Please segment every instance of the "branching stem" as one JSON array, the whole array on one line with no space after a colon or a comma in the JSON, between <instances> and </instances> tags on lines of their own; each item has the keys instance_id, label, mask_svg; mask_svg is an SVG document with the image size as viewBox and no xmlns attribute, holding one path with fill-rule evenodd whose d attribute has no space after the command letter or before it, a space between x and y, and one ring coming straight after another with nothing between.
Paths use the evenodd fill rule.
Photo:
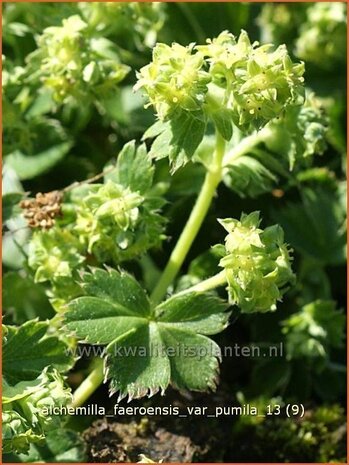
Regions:
<instances>
[{"instance_id":1,"label":"branching stem","mask_svg":"<svg viewBox=\"0 0 349 465\"><path fill-rule=\"evenodd\" d=\"M255 146L264 140L269 135L269 130L265 128L260 131L245 138L230 151L225 154L225 150L226 144L223 138L217 133L215 152L213 158L212 163L208 170L202 187L190 216L174 249L160 279L151 296L153 304L159 303L165 295L169 286L177 275L198 232L205 218L217 188L222 179L224 168L238 158L248 152ZM71 406L76 407L81 406L102 383L104 378L103 371L103 361L98 359L98 364L94 369L75 391L73 396L73 400ZM191 287L179 293L180 294L190 292L205 292L218 287L224 285L226 281L225 272L221 271L220 273Z\"/></svg>"},{"instance_id":2,"label":"branching stem","mask_svg":"<svg viewBox=\"0 0 349 465\"><path fill-rule=\"evenodd\" d=\"M222 179L223 173L223 168L234 160L248 152L254 147L265 139L269 134L269 128L263 128L262 130L245 138L230 151L225 154L225 141L217 132L216 147L211 167L208 170L202 187L193 209L178 241L172 253L161 277L151 296L151 300L155 304L159 303L165 295L169 286L177 275L198 232L205 218L217 188Z\"/></svg>"},{"instance_id":3,"label":"branching stem","mask_svg":"<svg viewBox=\"0 0 349 465\"><path fill-rule=\"evenodd\" d=\"M216 147L212 165L207 172L203 185L190 216L172 253L164 271L160 279L151 296L151 299L154 304L160 302L166 293L168 287L176 276L181 267L190 248L200 228L210 206L217 187L221 180L222 174L222 163L225 151L225 140L219 135L217 135Z\"/></svg>"},{"instance_id":4,"label":"branching stem","mask_svg":"<svg viewBox=\"0 0 349 465\"><path fill-rule=\"evenodd\" d=\"M226 284L226 274L224 270L222 270L222 271L212 277L205 280L191 287L180 292L175 294L175 296L177 296L192 292L202 293L214 289L223 285Z\"/></svg>"}]
</instances>

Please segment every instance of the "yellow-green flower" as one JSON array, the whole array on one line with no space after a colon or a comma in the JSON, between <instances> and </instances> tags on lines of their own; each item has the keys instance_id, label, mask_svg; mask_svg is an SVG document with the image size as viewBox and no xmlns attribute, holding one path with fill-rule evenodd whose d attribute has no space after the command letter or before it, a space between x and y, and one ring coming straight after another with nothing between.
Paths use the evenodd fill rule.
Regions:
<instances>
[{"instance_id":1,"label":"yellow-green flower","mask_svg":"<svg viewBox=\"0 0 349 465\"><path fill-rule=\"evenodd\" d=\"M304 67L303 63L293 63L285 46L281 45L275 51L272 44L261 45L257 42L251 43L247 33L242 31L237 41L232 34L224 31L215 39L208 41L208 45L201 47L197 47L200 52L204 54L210 66L209 71L215 84L225 89L226 94L225 98L227 107L232 108L234 123L245 130L257 129L276 117L280 116L286 107L303 103L304 95L303 79Z\"/></svg>"},{"instance_id":2,"label":"yellow-green flower","mask_svg":"<svg viewBox=\"0 0 349 465\"><path fill-rule=\"evenodd\" d=\"M225 241L226 256L220 260L220 265L225 269L229 295L232 303L238 305L243 312L261 312L272 311L276 309L276 303L280 300L288 285L295 279L291 269L291 260L289 251L285 243L281 227L277 225L269 227L264 230L259 228L259 212L254 212L248 215L243 214L240 221L233 219L218 220L228 232Z\"/></svg>"},{"instance_id":3,"label":"yellow-green flower","mask_svg":"<svg viewBox=\"0 0 349 465\"><path fill-rule=\"evenodd\" d=\"M29 265L35 272L35 282L42 282L61 277L68 277L72 276L72 271L78 267L85 259L81 254L81 247L76 237L68 229L53 228L48 231L35 231L29 246L29 254L28 261Z\"/></svg>"},{"instance_id":4,"label":"yellow-green flower","mask_svg":"<svg viewBox=\"0 0 349 465\"><path fill-rule=\"evenodd\" d=\"M170 116L178 108L188 111L193 111L201 108L205 100L205 95L207 91L207 85L210 80L210 75L204 69L204 59L202 55L195 52L195 45L191 44L185 47L175 43L170 46L159 42L153 50L153 61L144 67L137 73L138 81L135 87L136 90L142 88L147 95L150 104L154 106L160 119L164 119Z\"/></svg>"}]
</instances>

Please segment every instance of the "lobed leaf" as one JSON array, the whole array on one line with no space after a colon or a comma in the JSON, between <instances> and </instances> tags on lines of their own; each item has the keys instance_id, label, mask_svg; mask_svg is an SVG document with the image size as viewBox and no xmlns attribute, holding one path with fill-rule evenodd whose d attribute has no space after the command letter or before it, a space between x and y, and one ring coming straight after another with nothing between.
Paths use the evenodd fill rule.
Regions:
<instances>
[{"instance_id":1,"label":"lobed leaf","mask_svg":"<svg viewBox=\"0 0 349 465\"><path fill-rule=\"evenodd\" d=\"M194 155L196 150L204 137L207 123L205 115L203 111L178 111L170 121L165 123L157 123L145 133L143 139L156 136L156 138L151 147L150 154L153 158L160 159L168 156L173 172L188 162Z\"/></svg>"},{"instance_id":2,"label":"lobed leaf","mask_svg":"<svg viewBox=\"0 0 349 465\"><path fill-rule=\"evenodd\" d=\"M7 336L3 343L3 375L7 382L12 385L25 380L33 380L41 373L44 368L50 365L56 368L62 372L67 371L73 364L73 357L67 353L67 347L66 343L56 336L47 335L48 327L48 323L35 320L31 320L18 327L11 326L7 326Z\"/></svg>"},{"instance_id":3,"label":"lobed leaf","mask_svg":"<svg viewBox=\"0 0 349 465\"><path fill-rule=\"evenodd\" d=\"M256 197L266 192L271 191L277 179L275 175L258 160L250 155L245 155L239 157L235 160L227 167L223 180L225 185L242 197Z\"/></svg>"},{"instance_id":4,"label":"lobed leaf","mask_svg":"<svg viewBox=\"0 0 349 465\"><path fill-rule=\"evenodd\" d=\"M95 270L82 276L82 285L86 295L78 298L69 303L65 318L66 328L75 332L79 339L90 343L107 345L107 355L105 361L105 377L110 380L110 394L119 391L119 399L128 395L130 399L153 395L159 391L163 393L170 383L181 389L187 389L204 391L215 388L218 374L219 347L204 335L215 334L221 331L227 326L229 314L225 312L227 305L212 295L193 293L182 293L153 308L143 290L134 278L126 273L109 270Z\"/></svg>"},{"instance_id":5,"label":"lobed leaf","mask_svg":"<svg viewBox=\"0 0 349 465\"><path fill-rule=\"evenodd\" d=\"M144 144L136 148L135 141L129 141L123 148L117 157L116 170L106 176L106 180L110 179L114 182L128 188L134 192L138 192L142 194L146 193L152 186L154 169L151 160L150 156L148 156L146 148Z\"/></svg>"}]
</instances>

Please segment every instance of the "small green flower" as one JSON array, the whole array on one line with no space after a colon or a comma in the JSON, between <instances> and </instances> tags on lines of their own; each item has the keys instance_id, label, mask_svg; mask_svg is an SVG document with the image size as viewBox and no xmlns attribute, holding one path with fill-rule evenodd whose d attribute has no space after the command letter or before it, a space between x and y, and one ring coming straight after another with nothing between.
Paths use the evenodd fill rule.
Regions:
<instances>
[{"instance_id":1,"label":"small green flower","mask_svg":"<svg viewBox=\"0 0 349 465\"><path fill-rule=\"evenodd\" d=\"M109 180L106 184L99 188L96 193L92 193L85 198L85 203L95 217L103 221L112 219L118 226L122 230L126 230L133 227L136 223L139 215L139 205L141 205L144 200L144 198L138 194L130 191L130 189L124 187L116 184Z\"/></svg>"},{"instance_id":2,"label":"small green flower","mask_svg":"<svg viewBox=\"0 0 349 465\"><path fill-rule=\"evenodd\" d=\"M155 46L153 53L153 61L149 64L143 67L137 74L138 82L135 86L135 90L143 88L149 99L149 104L154 106L160 119L164 119L170 117L178 108L187 111L194 111L202 108L207 90L207 85L210 80L210 75L204 69L204 59L202 55L195 52L195 43L185 47L175 43L170 46L160 43Z\"/></svg>"},{"instance_id":3,"label":"small green flower","mask_svg":"<svg viewBox=\"0 0 349 465\"><path fill-rule=\"evenodd\" d=\"M117 84L125 77L128 72L129 68L115 60L111 60L101 49L96 48L89 34L87 23L83 21L79 15L74 15L63 20L62 26L47 27L38 39L38 49L30 55L29 63L35 66L35 73L47 88L52 89L53 97L60 103L64 103L70 98L91 100L99 98L115 89Z\"/></svg>"},{"instance_id":4,"label":"small green flower","mask_svg":"<svg viewBox=\"0 0 349 465\"><path fill-rule=\"evenodd\" d=\"M171 46L159 43L154 49L152 62L140 70L135 89L143 88L148 97L150 104L154 106L160 119L170 119L178 109L186 111L204 110L206 114L214 119L221 110L228 110L234 123L242 129L247 131L260 128L271 120L281 115L288 106L302 104L304 99L303 75L304 71L304 63L293 63L285 46L279 46L275 51L271 44L259 46L258 42L251 44L247 33L242 31L237 41L229 31L223 31L216 39L207 39L207 44L203 46L190 45L185 47L175 43Z\"/></svg>"},{"instance_id":5,"label":"small green flower","mask_svg":"<svg viewBox=\"0 0 349 465\"><path fill-rule=\"evenodd\" d=\"M225 241L226 256L220 260L220 265L225 269L231 303L237 304L243 312L263 312L276 310L276 302L280 300L288 285L294 281L294 276L291 269L291 260L289 251L284 241L283 231L280 226L274 225L263 230L259 228L259 212L254 212L248 215L242 215L240 221L232 219L218 220L228 232Z\"/></svg>"},{"instance_id":6,"label":"small green flower","mask_svg":"<svg viewBox=\"0 0 349 465\"><path fill-rule=\"evenodd\" d=\"M303 80L304 67L303 63L293 63L284 45L279 46L275 51L272 44L259 46L258 42L251 43L247 33L242 31L237 41L232 34L224 31L216 39L208 40L208 45L197 48L206 58L210 66L209 71L215 84L225 89L227 106L232 109L234 123L244 130L258 129L274 118L280 116L289 105L299 105L303 103L304 95Z\"/></svg>"},{"instance_id":7,"label":"small green flower","mask_svg":"<svg viewBox=\"0 0 349 465\"><path fill-rule=\"evenodd\" d=\"M69 230L65 230L55 227L48 231L35 231L29 246L29 256L28 261L29 265L35 272L35 282L42 282L61 277L68 277L72 276L72 272L85 260L81 253L81 247L78 240Z\"/></svg>"},{"instance_id":8,"label":"small green flower","mask_svg":"<svg viewBox=\"0 0 349 465\"><path fill-rule=\"evenodd\" d=\"M88 253L93 254L99 262L103 262L112 260L117 263L132 258L150 248L161 240L163 221L156 211L148 206L148 200L137 192L133 192L128 188L108 180L105 185L97 185L91 186L90 191L77 205L76 225L74 231L79 237L80 242L86 246Z\"/></svg>"}]
</instances>

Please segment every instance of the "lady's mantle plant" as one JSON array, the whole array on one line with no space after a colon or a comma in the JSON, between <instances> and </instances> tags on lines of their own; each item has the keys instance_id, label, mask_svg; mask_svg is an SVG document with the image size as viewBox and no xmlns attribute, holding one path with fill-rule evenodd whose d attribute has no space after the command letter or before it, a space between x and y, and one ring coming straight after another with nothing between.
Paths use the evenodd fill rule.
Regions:
<instances>
[{"instance_id":1,"label":"lady's mantle plant","mask_svg":"<svg viewBox=\"0 0 349 465\"><path fill-rule=\"evenodd\" d=\"M40 224L44 212L42 204L22 203L25 215L34 231L30 245L28 263L36 282L46 282L51 301L58 313L53 322L68 331L65 342L71 348L78 342L106 346L106 356L75 391L72 404L78 407L105 380L109 380L111 394L118 392L120 397L138 398L164 391L171 384L178 388L202 391L215 388L218 381L220 348L209 336L222 332L229 322L228 306L232 305L247 313L275 311L278 303L295 278L291 268L292 257L279 225L261 228L259 213L242 214L240 219L218 219L228 233L224 243L215 247L220 260L214 275L176 293L173 285L221 182L241 195L255 195L272 189L275 179L302 164L310 155L323 152L326 121L313 96L305 96L303 82L304 64L292 61L285 47L252 43L244 30L237 39L226 31L203 45L156 44L153 51L153 61L139 70L135 90L141 90L156 113L158 121L145 132L143 139L151 141L151 148L130 141L119 154L115 165L106 166L103 182L97 184L83 183L65 188L48 223ZM148 295L141 281L122 269L149 259L146 252L160 245L165 236L165 223L161 210L165 203L166 186L154 176L154 160L169 158L171 174L187 163L200 163L206 170L205 178L193 209L163 272ZM101 75L109 90L124 74L124 68L102 60L102 68L94 62L95 51L91 43L77 68L67 66L52 74L60 64L53 55L41 62L40 72L45 85L52 87L58 100L84 94L86 86L99 85ZM71 16L64 27L71 27L74 32L59 51L69 65L71 55L75 64L78 42L88 24ZM29 421L27 416L17 418L19 412L9 394L10 413L6 412L8 428L6 433L12 442L13 422L18 420L18 431ZM38 58L49 42L51 49L59 31L50 28L41 39ZM46 425L38 420L32 434L39 437ZM25 391L19 401L31 406L30 394ZM5 352L5 362L11 368L12 351ZM286 134L288 150L280 150L280 142ZM263 159L254 154L262 152L269 162L265 167ZM39 223L30 223L34 214ZM219 298L215 288L223 288ZM25 444L12 450L25 450ZM29 379L34 380L38 373L32 373ZM59 363L53 356L51 366ZM143 282L151 283L146 275Z\"/></svg>"},{"instance_id":2,"label":"lady's mantle plant","mask_svg":"<svg viewBox=\"0 0 349 465\"><path fill-rule=\"evenodd\" d=\"M287 112L304 104L303 64L292 62L284 46L275 49L270 45L251 44L246 32L242 31L238 39L226 31L203 46L190 46L157 44L153 52L153 61L140 70L135 89L143 89L159 120L145 133L144 138L155 138L148 157L159 159L168 156L173 171L196 157L197 150L209 128L214 128L216 135L216 146L212 156L202 161L207 168L206 177L194 208L164 271L149 299L134 278L122 272L95 270L82 276L83 295L70 302L65 317L67 327L77 335L78 339L94 344L107 344L107 353L104 374L110 381L111 392L120 391L120 397L128 396L132 398L165 390L170 382L180 388L199 390L214 388L217 376L219 349L207 336L222 331L228 322L227 305L209 291L220 286L227 287L230 303L238 305L243 312L264 312L273 310L287 288L294 281L289 250L284 242L283 233L279 225L260 230L258 212L242 216L241 220L219 220L228 232L225 248L219 247L223 255L216 275L163 301L169 287L173 282L204 219L217 187L227 171L233 170L235 161L263 141L270 140L285 123ZM113 186L113 195L94 205L93 216L97 221L107 214L117 222L121 230L129 227L138 217L139 194L127 196L129 208L119 206L117 186ZM204 358L186 356L181 352L168 356L168 349L178 345L192 349L207 348ZM140 357L119 356L121 349L136 346L147 347L147 363ZM225 147L232 140L233 129L240 134L240 142L230 148ZM83 384L75 395L75 402L79 403L84 396ZM155 357L149 349L155 345L163 355ZM93 194L86 197L87 207L94 198ZM103 189L112 189L111 183Z\"/></svg>"}]
</instances>

